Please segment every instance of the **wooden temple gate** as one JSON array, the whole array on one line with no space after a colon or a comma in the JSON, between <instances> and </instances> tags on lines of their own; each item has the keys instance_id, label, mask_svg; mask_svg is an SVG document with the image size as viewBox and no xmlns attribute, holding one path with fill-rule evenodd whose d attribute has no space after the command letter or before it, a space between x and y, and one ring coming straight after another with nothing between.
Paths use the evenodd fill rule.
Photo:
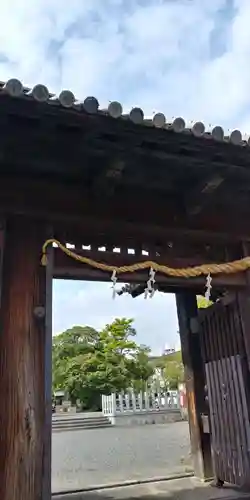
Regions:
<instances>
[{"instance_id":1,"label":"wooden temple gate","mask_svg":"<svg viewBox=\"0 0 250 500\"><path fill-rule=\"evenodd\" d=\"M63 92L57 100L40 84L31 91L14 80L0 85L0 254L1 259L0 358L0 500L49 500L51 495L51 354L52 332L52 278L111 280L111 272L94 268L72 259L59 249L47 246L47 266L41 266L42 246L47 239L55 238L64 245L71 244L77 254L117 267L150 260L178 270L199 265L234 261L250 254L247 250L250 238L250 149L237 130L227 139L219 126L206 134L200 122L189 131L181 118L166 126L162 116L157 114L152 122L143 119L143 112L136 107L128 117L120 117L121 109L117 103L111 103L109 110L100 111L96 99L90 98L79 104L71 93ZM188 398L191 444L195 474L202 479L215 476L220 480L249 485L249 384L250 340L249 273L238 267L238 272L213 274L212 298L220 300L199 318L195 294L204 293L206 276L186 277L157 273L156 282L159 289L176 294L176 298ZM148 278L148 269L137 269L134 273L124 272L119 279L123 282L144 284ZM209 407L210 433L204 423ZM222 421L228 422L226 435L222 431ZM232 294L237 296L232 306L229 299ZM214 468L212 464L211 444L214 457Z\"/></svg>"},{"instance_id":2,"label":"wooden temple gate","mask_svg":"<svg viewBox=\"0 0 250 500\"><path fill-rule=\"evenodd\" d=\"M225 301L216 303L201 314L201 331L202 353L205 366L206 392L211 432L211 443L216 477L223 481L233 484L250 486L250 423L250 378L248 350L242 318L241 307L246 298L238 294Z\"/></svg>"}]
</instances>

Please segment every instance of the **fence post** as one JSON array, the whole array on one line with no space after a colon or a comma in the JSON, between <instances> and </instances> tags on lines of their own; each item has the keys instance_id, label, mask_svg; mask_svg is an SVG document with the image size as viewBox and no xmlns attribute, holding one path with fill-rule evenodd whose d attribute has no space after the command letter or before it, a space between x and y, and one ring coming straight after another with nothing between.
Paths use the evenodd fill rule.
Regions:
<instances>
[{"instance_id":1,"label":"fence post","mask_svg":"<svg viewBox=\"0 0 250 500\"><path fill-rule=\"evenodd\" d=\"M176 403L177 409L181 409L180 398L180 391L178 390L176 399Z\"/></svg>"},{"instance_id":2,"label":"fence post","mask_svg":"<svg viewBox=\"0 0 250 500\"><path fill-rule=\"evenodd\" d=\"M148 393L148 389L146 386L146 389L144 393L145 405L145 410L148 411L149 411L149 400Z\"/></svg>"},{"instance_id":3,"label":"fence post","mask_svg":"<svg viewBox=\"0 0 250 500\"><path fill-rule=\"evenodd\" d=\"M124 393L119 393L119 408L120 412L123 412L124 410Z\"/></svg>"},{"instance_id":4,"label":"fence post","mask_svg":"<svg viewBox=\"0 0 250 500\"><path fill-rule=\"evenodd\" d=\"M165 409L169 409L169 400L168 391L165 390L164 396L165 398Z\"/></svg>"},{"instance_id":5,"label":"fence post","mask_svg":"<svg viewBox=\"0 0 250 500\"><path fill-rule=\"evenodd\" d=\"M134 392L134 390L132 390L131 393L132 404L133 412L136 412L137 407L136 406L136 396Z\"/></svg>"},{"instance_id":6,"label":"fence post","mask_svg":"<svg viewBox=\"0 0 250 500\"><path fill-rule=\"evenodd\" d=\"M112 393L111 396L111 412L112 416L116 416L116 393Z\"/></svg>"},{"instance_id":7,"label":"fence post","mask_svg":"<svg viewBox=\"0 0 250 500\"><path fill-rule=\"evenodd\" d=\"M170 398L170 404L172 410L174 407L174 396L172 392Z\"/></svg>"},{"instance_id":8,"label":"fence post","mask_svg":"<svg viewBox=\"0 0 250 500\"><path fill-rule=\"evenodd\" d=\"M144 392L140 391L140 395L138 396L140 396L139 400L140 410L142 413L143 407L143 393Z\"/></svg>"}]
</instances>

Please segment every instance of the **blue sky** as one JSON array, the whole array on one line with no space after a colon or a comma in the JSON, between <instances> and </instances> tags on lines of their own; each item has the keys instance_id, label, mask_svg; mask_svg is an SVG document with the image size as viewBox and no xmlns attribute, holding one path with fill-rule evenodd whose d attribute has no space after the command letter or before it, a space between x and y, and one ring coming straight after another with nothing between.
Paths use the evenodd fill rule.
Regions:
<instances>
[{"instance_id":1,"label":"blue sky","mask_svg":"<svg viewBox=\"0 0 250 500\"><path fill-rule=\"evenodd\" d=\"M163 111L169 120L175 116L183 116L187 122L201 120L207 125L222 125L227 129L240 128L243 133L250 132L250 0L73 0L69 2L58 0L15 0L1 4L0 27L0 79L19 78L26 85L45 83L51 91L58 92L64 88L71 89L80 100L91 94L96 96L105 108L110 100L119 100L127 111L133 106L141 106L147 116L152 116L154 112ZM135 317L140 342L149 343L155 352L160 351L167 342L171 347L178 343L177 326L174 297L157 294L152 301L133 300L126 296L112 302L109 284L104 285L61 282L54 285L54 333L76 323L87 323L99 327L116 316L122 315Z\"/></svg>"}]
</instances>

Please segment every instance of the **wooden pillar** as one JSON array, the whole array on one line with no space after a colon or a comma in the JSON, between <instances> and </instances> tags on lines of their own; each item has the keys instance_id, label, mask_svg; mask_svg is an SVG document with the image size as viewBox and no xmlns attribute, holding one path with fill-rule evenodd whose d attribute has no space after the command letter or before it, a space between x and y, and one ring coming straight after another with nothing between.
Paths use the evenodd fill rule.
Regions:
<instances>
[{"instance_id":1,"label":"wooden pillar","mask_svg":"<svg viewBox=\"0 0 250 500\"><path fill-rule=\"evenodd\" d=\"M191 449L195 476L203 480L209 479L213 477L213 473L211 456L210 433L204 433L203 427L202 415L207 413L207 408L205 398L205 382L204 369L202 359L199 332L199 324L197 314L197 306L196 295L192 292L186 291L176 294L177 311L178 317L182 352L185 374L185 380L188 404L189 422Z\"/></svg>"},{"instance_id":2,"label":"wooden pillar","mask_svg":"<svg viewBox=\"0 0 250 500\"><path fill-rule=\"evenodd\" d=\"M250 270L248 269L245 274L246 274L246 282L247 284L244 290L238 293L238 298L240 309L241 318L240 318L242 326L246 354L249 372L250 372ZM243 242L242 247L243 252L243 257L247 257L250 256L250 242ZM250 409L250 401L248 401L248 405ZM248 394L250 394L250 390L248 387Z\"/></svg>"},{"instance_id":3,"label":"wooden pillar","mask_svg":"<svg viewBox=\"0 0 250 500\"><path fill-rule=\"evenodd\" d=\"M16 219L9 219L6 223L2 279L2 290L0 314L0 391L1 395L0 410L0 500L49 500L51 496L50 480L51 476L51 404L51 360L51 303L46 312L46 304L51 302L52 275L50 267L45 268L40 265L41 248L46 236L45 228L37 222L33 222L21 217Z\"/></svg>"}]
</instances>

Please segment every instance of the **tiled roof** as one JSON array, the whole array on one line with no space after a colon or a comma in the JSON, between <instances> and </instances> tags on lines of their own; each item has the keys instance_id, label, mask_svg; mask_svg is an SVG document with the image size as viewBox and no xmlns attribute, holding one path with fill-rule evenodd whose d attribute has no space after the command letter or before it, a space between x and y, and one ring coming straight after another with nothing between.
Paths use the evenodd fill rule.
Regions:
<instances>
[{"instance_id":1,"label":"tiled roof","mask_svg":"<svg viewBox=\"0 0 250 500\"><path fill-rule=\"evenodd\" d=\"M185 121L181 116L168 121L163 113L157 113L150 119L145 118L142 108L134 107L129 114L124 114L122 106L119 102L115 101L109 103L107 109L100 109L98 100L94 97L88 97L83 101L79 101L70 90L63 90L58 96L51 94L45 85L41 84L37 84L32 89L25 87L18 79L11 79L6 82L0 82L0 95L4 93L14 98L31 99L42 103L46 103L64 108L73 109L77 112L85 112L93 114L100 114L108 115L115 119L122 119L131 120L134 124L154 127L168 130L172 130L176 133L186 134L190 134L196 137L201 137L219 142L224 142L231 143L238 146L250 146L250 138L244 138L240 130L234 130L225 135L223 128L218 125L213 127L209 126L207 129L203 122L197 122L186 125Z\"/></svg>"}]
</instances>

